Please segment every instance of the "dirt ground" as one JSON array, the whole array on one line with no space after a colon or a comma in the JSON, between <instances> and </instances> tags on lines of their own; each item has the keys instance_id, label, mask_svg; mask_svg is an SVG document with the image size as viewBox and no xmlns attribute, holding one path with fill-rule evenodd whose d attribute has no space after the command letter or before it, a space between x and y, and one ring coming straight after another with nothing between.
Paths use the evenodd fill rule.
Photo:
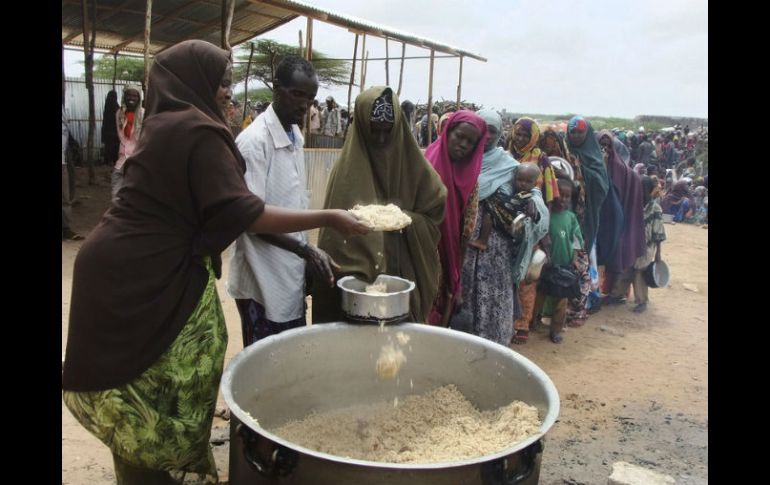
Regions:
<instances>
[{"instance_id":1,"label":"dirt ground","mask_svg":"<svg viewBox=\"0 0 770 485\"><path fill-rule=\"evenodd\" d=\"M590 318L584 327L567 330L562 346L551 344L544 332L532 334L528 344L511 348L532 360L549 375L557 387L561 400L560 418L547 435L541 470L541 485L606 484L613 462L625 461L673 476L679 485L708 484L708 231L695 225L666 225L668 239L663 246L663 256L669 265L672 277L669 288L649 290L651 302L646 314L638 315L631 312L631 305L607 307ZM81 427L62 403L62 485L114 485L111 455L105 446ZM97 168L97 186L87 186L85 169L78 169L77 197L80 203L74 207L74 229L85 235L98 221L109 202L108 170ZM62 356L65 348L73 263L81 242L62 241ZM233 300L227 297L221 279L218 283L230 337L226 363L241 349L239 319ZM228 426L226 421L215 418L212 441L222 484L227 483Z\"/></svg>"}]
</instances>

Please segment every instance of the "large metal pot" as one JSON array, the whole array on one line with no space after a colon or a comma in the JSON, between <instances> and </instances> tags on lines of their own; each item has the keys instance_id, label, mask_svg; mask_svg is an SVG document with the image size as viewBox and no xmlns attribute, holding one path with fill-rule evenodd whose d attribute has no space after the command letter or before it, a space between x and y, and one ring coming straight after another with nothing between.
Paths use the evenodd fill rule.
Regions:
<instances>
[{"instance_id":1,"label":"large metal pot","mask_svg":"<svg viewBox=\"0 0 770 485\"><path fill-rule=\"evenodd\" d=\"M230 484L397 485L405 484L424 485L483 485L536 484L539 478L540 460L544 436L558 417L559 399L555 386L545 373L528 359L505 347L475 336L443 328L411 323L384 327L330 323L294 329L262 340L246 348L233 358L223 376L221 388L232 415ZM496 453L475 459L431 464L394 464L351 459L319 452L299 446L267 431L292 419L303 418L312 411L321 412L357 404L368 404L425 392L446 384L455 384L462 393L482 411L499 407L518 399L538 407L543 423L538 434ZM398 381L383 381L376 378L375 363L381 348L399 330L411 337L405 352L408 361L400 368Z\"/></svg>"}]
</instances>

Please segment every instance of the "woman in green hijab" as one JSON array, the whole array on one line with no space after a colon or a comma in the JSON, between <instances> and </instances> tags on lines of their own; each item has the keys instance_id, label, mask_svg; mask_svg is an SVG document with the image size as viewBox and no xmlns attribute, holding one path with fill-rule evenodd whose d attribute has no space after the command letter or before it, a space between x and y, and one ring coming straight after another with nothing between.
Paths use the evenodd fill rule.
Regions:
<instances>
[{"instance_id":1,"label":"woman in green hijab","mask_svg":"<svg viewBox=\"0 0 770 485\"><path fill-rule=\"evenodd\" d=\"M438 175L424 157L412 135L407 120L402 114L398 96L387 86L376 86L364 91L356 99L352 122L339 158L332 169L327 186L324 208L350 209L357 204L394 204L411 217L412 223L400 232L371 232L367 235L348 239L331 231L320 229L318 246L329 254L340 267L339 277L351 275L370 283L381 273L402 277L415 282L416 288L410 295L410 321L425 323L438 290L440 265L437 247L440 235L438 227L443 218L446 199L446 189ZM342 320L340 289L315 281L312 286L312 322L317 323Z\"/></svg>"}]
</instances>

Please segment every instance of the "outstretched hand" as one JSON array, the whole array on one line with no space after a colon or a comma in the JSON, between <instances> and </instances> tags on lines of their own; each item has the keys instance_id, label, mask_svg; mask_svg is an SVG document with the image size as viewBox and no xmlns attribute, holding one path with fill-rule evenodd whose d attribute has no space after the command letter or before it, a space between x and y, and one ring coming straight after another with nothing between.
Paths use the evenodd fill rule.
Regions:
<instances>
[{"instance_id":1,"label":"outstretched hand","mask_svg":"<svg viewBox=\"0 0 770 485\"><path fill-rule=\"evenodd\" d=\"M330 225L336 230L346 236L355 235L363 235L369 233L369 228L358 220L355 216L348 211L339 209L330 210Z\"/></svg>"}]
</instances>

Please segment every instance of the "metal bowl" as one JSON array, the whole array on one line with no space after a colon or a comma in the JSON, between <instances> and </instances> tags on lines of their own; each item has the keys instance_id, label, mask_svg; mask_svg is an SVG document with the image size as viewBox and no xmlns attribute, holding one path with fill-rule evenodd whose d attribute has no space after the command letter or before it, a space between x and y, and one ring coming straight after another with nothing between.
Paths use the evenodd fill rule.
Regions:
<instances>
[{"instance_id":1,"label":"metal bowl","mask_svg":"<svg viewBox=\"0 0 770 485\"><path fill-rule=\"evenodd\" d=\"M342 299L341 306L344 313L354 319L374 321L382 320L390 321L409 314L409 297L415 286L414 282L394 276L382 274L375 279L374 284L385 284L386 294L374 294L366 293L366 287L370 284L353 276L343 277L337 281L337 286L342 290Z\"/></svg>"},{"instance_id":2,"label":"metal bowl","mask_svg":"<svg viewBox=\"0 0 770 485\"><path fill-rule=\"evenodd\" d=\"M550 156L549 159L551 165L565 172L569 176L570 180L574 180L575 176L574 169L568 161L563 158L554 156Z\"/></svg>"},{"instance_id":3,"label":"metal bowl","mask_svg":"<svg viewBox=\"0 0 770 485\"><path fill-rule=\"evenodd\" d=\"M666 263L663 260L651 263L645 270L644 277L648 285L652 288L664 288L668 286L670 275L669 269Z\"/></svg>"}]
</instances>

